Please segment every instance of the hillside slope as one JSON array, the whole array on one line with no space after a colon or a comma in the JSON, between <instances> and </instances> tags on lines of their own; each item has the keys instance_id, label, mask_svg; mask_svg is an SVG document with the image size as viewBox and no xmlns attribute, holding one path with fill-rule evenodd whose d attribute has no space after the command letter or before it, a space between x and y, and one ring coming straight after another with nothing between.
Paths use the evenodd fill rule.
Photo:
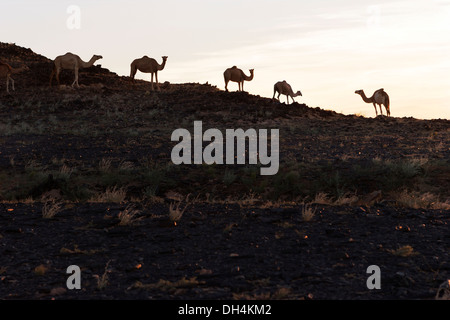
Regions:
<instances>
[{"instance_id":1,"label":"hillside slope","mask_svg":"<svg viewBox=\"0 0 450 320\"><path fill-rule=\"evenodd\" d=\"M215 299L291 299L434 299L440 284L450 278L449 221L450 215L450 121L387 117L369 118L345 115L296 103L287 105L244 92L224 92L211 85L191 83L180 84L162 83L160 92L152 92L147 81L132 82L97 65L80 72L80 89L70 88L74 74L65 71L60 88L47 86L52 67L50 60L27 49L0 43L0 60L17 67L26 62L31 70L15 76L17 90L8 95L0 80L0 299L148 299L152 300ZM279 172L272 176L260 176L260 164L220 165L173 165L171 154L177 142L170 139L175 129L185 128L193 135L194 121L202 121L203 129L279 129ZM67 266L75 264L82 269L82 290L67 290ZM369 290L366 285L368 266L376 264L381 270L381 290Z\"/></svg>"},{"instance_id":2,"label":"hillside slope","mask_svg":"<svg viewBox=\"0 0 450 320\"><path fill-rule=\"evenodd\" d=\"M24 63L30 67L30 71L16 75L17 91L10 95L0 91L2 124L5 150L0 157L0 164L7 168L13 156L15 165L25 166L28 160L43 161L46 165L56 158L66 163L78 154L93 165L106 158L112 159L116 165L128 161L139 167L142 159L151 158L159 165L171 164L170 153L175 143L170 138L173 131L181 127L192 131L194 121L202 121L204 129L215 128L222 130L230 128L280 129L280 171L275 177L254 177L257 168L250 166L182 166L178 168L186 173L181 177L175 177L173 172L163 172L173 178L161 182L158 191L160 195L177 185L177 191L185 194L216 190L220 197L250 193L279 198L313 197L322 191L337 197L349 193L362 195L381 190L388 194L408 188L414 191L438 193L445 201L449 195L448 185L449 179L449 120L422 120L379 117L375 119L344 115L296 103L287 105L244 92L224 92L211 85L162 83L160 92L151 92L148 81L137 81L133 84L128 77L120 77L99 65L80 71L80 89L74 89L67 85L48 87L48 78L52 68L52 61L27 49L8 44L0 44L0 59L16 67ZM17 145L25 136L33 141L34 149L25 148L23 153L16 153ZM62 83L72 84L73 72L65 71ZM68 140L78 147L62 151L59 143L65 144ZM147 186L145 181L132 188L141 195ZM128 141L133 141L133 148L125 152ZM112 179L120 185L125 185L129 182ZM227 174L227 183L221 182ZM83 167L86 163L73 165Z\"/></svg>"}]
</instances>

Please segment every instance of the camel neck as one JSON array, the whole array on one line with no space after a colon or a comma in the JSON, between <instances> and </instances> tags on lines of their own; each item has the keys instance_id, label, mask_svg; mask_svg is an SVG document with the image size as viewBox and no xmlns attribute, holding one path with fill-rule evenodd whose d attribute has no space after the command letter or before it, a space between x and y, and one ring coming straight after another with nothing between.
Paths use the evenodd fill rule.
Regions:
<instances>
[{"instance_id":1,"label":"camel neck","mask_svg":"<svg viewBox=\"0 0 450 320\"><path fill-rule=\"evenodd\" d=\"M361 94L362 99L367 103L368 103L372 102L372 98L367 98L367 97L363 91Z\"/></svg>"},{"instance_id":2,"label":"camel neck","mask_svg":"<svg viewBox=\"0 0 450 320\"><path fill-rule=\"evenodd\" d=\"M95 64L96 59L93 57L87 62L82 61L82 67L84 68L88 68L92 66L93 66L94 62Z\"/></svg>"},{"instance_id":3,"label":"camel neck","mask_svg":"<svg viewBox=\"0 0 450 320\"><path fill-rule=\"evenodd\" d=\"M251 81L253 78L253 73L251 73L250 76L245 76L247 75L243 74L244 75L244 79L247 81Z\"/></svg>"},{"instance_id":4,"label":"camel neck","mask_svg":"<svg viewBox=\"0 0 450 320\"><path fill-rule=\"evenodd\" d=\"M160 70L160 71L164 69L166 63L166 59L165 61L164 59L161 65L158 65L158 70Z\"/></svg>"}]
</instances>

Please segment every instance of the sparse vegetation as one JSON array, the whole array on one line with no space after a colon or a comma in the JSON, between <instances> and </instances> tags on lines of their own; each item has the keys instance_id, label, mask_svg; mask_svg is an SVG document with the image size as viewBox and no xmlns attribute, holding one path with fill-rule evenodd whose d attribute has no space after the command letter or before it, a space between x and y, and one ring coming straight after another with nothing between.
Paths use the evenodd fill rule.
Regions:
<instances>
[{"instance_id":1,"label":"sparse vegetation","mask_svg":"<svg viewBox=\"0 0 450 320\"><path fill-rule=\"evenodd\" d=\"M314 209L310 204L303 204L301 212L302 218L303 221L307 222L312 221L313 217L314 218L316 211L315 207Z\"/></svg>"},{"instance_id":2,"label":"sparse vegetation","mask_svg":"<svg viewBox=\"0 0 450 320\"><path fill-rule=\"evenodd\" d=\"M204 282L198 281L196 277L192 277L188 279L184 277L182 279L173 282L171 281L161 279L156 283L148 284L144 284L139 281L135 282L129 289L156 290L164 291L173 294L177 293L181 289L186 289L196 287L198 287Z\"/></svg>"},{"instance_id":3,"label":"sparse vegetation","mask_svg":"<svg viewBox=\"0 0 450 320\"><path fill-rule=\"evenodd\" d=\"M274 293L268 292L258 294L242 293L234 293L233 295L233 299L238 300L280 300L289 299L292 289L288 287L282 287L273 292Z\"/></svg>"},{"instance_id":4,"label":"sparse vegetation","mask_svg":"<svg viewBox=\"0 0 450 320\"><path fill-rule=\"evenodd\" d=\"M137 217L140 213L141 211L136 209L134 204L129 204L125 209L118 214L118 217L120 221L119 225L125 226L123 225L131 225L136 224L140 219L141 221L142 217Z\"/></svg>"},{"instance_id":5,"label":"sparse vegetation","mask_svg":"<svg viewBox=\"0 0 450 320\"><path fill-rule=\"evenodd\" d=\"M108 286L109 282L109 278L108 273L110 273L109 266L109 265L111 261L110 259L106 264L104 271L102 274L103 275L94 275L94 276L97 280L97 287L99 290L103 290L104 289Z\"/></svg>"},{"instance_id":6,"label":"sparse vegetation","mask_svg":"<svg viewBox=\"0 0 450 320\"><path fill-rule=\"evenodd\" d=\"M180 200L178 203L171 203L169 206L169 220L175 223L179 221L183 215L185 211L189 205L189 203L185 204L183 208L182 206L181 208L182 204Z\"/></svg>"},{"instance_id":7,"label":"sparse vegetation","mask_svg":"<svg viewBox=\"0 0 450 320\"><path fill-rule=\"evenodd\" d=\"M58 212L60 212L62 204L58 202L53 201L49 201L45 203L42 208L42 217L46 219L50 219L54 217Z\"/></svg>"},{"instance_id":8,"label":"sparse vegetation","mask_svg":"<svg viewBox=\"0 0 450 320\"><path fill-rule=\"evenodd\" d=\"M389 252L396 256L404 257L408 257L413 256L418 254L418 253L414 251L413 247L412 247L409 245L404 245L406 246L402 246L397 249L393 250L388 250L388 252Z\"/></svg>"},{"instance_id":9,"label":"sparse vegetation","mask_svg":"<svg viewBox=\"0 0 450 320\"><path fill-rule=\"evenodd\" d=\"M106 189L106 191L100 194L99 193L96 197L92 197L90 201L95 202L102 202L106 203L111 202L120 203L124 201L126 196L126 192L125 188L118 188L115 186L111 188L110 187Z\"/></svg>"},{"instance_id":10,"label":"sparse vegetation","mask_svg":"<svg viewBox=\"0 0 450 320\"><path fill-rule=\"evenodd\" d=\"M48 267L46 265L42 264L37 266L34 268L34 274L39 275L37 276L41 276L45 275L48 270Z\"/></svg>"},{"instance_id":11,"label":"sparse vegetation","mask_svg":"<svg viewBox=\"0 0 450 320\"><path fill-rule=\"evenodd\" d=\"M407 208L422 209L435 209L450 210L450 201L446 200L445 202L440 200L439 197L429 192L421 194L417 192L413 192L406 190L402 190L404 191L394 194L394 198L399 205Z\"/></svg>"}]
</instances>

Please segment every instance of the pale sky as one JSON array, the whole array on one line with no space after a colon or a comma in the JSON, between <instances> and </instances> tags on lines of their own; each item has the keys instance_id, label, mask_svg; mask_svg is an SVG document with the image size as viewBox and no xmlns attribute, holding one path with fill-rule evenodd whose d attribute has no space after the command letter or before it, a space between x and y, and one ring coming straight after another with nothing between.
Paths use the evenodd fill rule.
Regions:
<instances>
[{"instance_id":1,"label":"pale sky","mask_svg":"<svg viewBox=\"0 0 450 320\"><path fill-rule=\"evenodd\" d=\"M384 88L391 98L391 115L397 117L410 116L423 119L442 118L450 119L450 0L400 0L396 1L338 0L163 0L114 0L92 1L82 0L60 1L2 0L0 12L0 41L15 43L52 59L69 51L77 54L87 62L94 53L104 56L97 63L120 75L129 75L131 61L144 55L156 58L160 63L164 54L169 57L165 69L158 74L160 82L182 83L189 82L210 83L224 90L223 71L227 68L236 65L249 75L249 69L256 69L253 81L245 83L244 89L250 93L272 98L274 82L285 80L292 85L294 91L301 90L303 97L297 97L296 101L346 114L358 113L372 117L376 114L372 105L364 103L354 90L363 89L369 97L376 89ZM149 80L151 75L138 73L137 78ZM79 16L73 11L68 10L72 5L79 9ZM237 83L230 83L229 90L237 90Z\"/></svg>"}]
</instances>

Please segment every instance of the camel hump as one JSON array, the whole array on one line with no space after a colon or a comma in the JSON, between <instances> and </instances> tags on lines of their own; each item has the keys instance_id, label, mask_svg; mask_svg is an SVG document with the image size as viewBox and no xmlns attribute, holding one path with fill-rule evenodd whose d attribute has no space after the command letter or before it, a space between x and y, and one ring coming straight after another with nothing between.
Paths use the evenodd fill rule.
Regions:
<instances>
[{"instance_id":1,"label":"camel hump","mask_svg":"<svg viewBox=\"0 0 450 320\"><path fill-rule=\"evenodd\" d=\"M234 66L230 69L237 69L237 66Z\"/></svg>"}]
</instances>

